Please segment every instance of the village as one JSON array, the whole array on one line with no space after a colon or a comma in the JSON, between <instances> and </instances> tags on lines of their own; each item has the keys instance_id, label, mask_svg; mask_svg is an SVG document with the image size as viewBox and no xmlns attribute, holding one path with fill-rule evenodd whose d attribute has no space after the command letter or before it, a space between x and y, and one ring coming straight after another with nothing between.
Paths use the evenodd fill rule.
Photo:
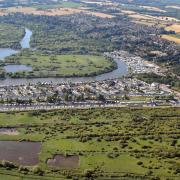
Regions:
<instances>
[{"instance_id":1,"label":"village","mask_svg":"<svg viewBox=\"0 0 180 180\"><path fill-rule=\"evenodd\" d=\"M78 102L95 101L93 102L99 101L103 102L107 101L124 100L129 100L135 97L140 99L143 97L149 97L153 99L153 97L169 97L173 93L162 89L158 83L148 84L142 81L138 80L134 78L130 78L126 77L126 78L111 80L93 82L85 83L77 83L71 84L73 83L65 84L66 83L58 84L48 84L44 83L15 86L0 86L0 103L2 104L6 103L19 104L30 104L44 102L56 103L61 102Z\"/></svg>"},{"instance_id":2,"label":"village","mask_svg":"<svg viewBox=\"0 0 180 180\"><path fill-rule=\"evenodd\" d=\"M177 100L172 90L166 86L155 82L150 84L140 80L133 76L133 74L148 73L152 73L163 75L163 71L158 65L145 61L140 57L132 55L125 51L116 51L109 53L104 53L104 56L115 60L122 61L126 63L128 68L129 74L126 76L114 79L104 80L100 81L80 82L75 82L53 83L41 82L32 84L12 85L0 85L0 105L31 105L36 104L36 105L44 103L46 104L49 103L52 105L72 103L90 103L91 105L99 103L103 104L114 103L119 103L125 101L127 105L128 103L126 102L139 103L160 101L166 103L168 99L175 104L179 104L178 97Z\"/></svg>"},{"instance_id":3,"label":"village","mask_svg":"<svg viewBox=\"0 0 180 180\"><path fill-rule=\"evenodd\" d=\"M114 59L118 59L124 62L125 62L129 69L129 73L139 74L140 73L152 73L152 72L156 74L163 75L163 70L157 65L151 62L145 60L139 56L133 55L126 51L122 51L123 50L119 51L115 51L110 53L104 53L104 55L110 58Z\"/></svg>"}]
</instances>

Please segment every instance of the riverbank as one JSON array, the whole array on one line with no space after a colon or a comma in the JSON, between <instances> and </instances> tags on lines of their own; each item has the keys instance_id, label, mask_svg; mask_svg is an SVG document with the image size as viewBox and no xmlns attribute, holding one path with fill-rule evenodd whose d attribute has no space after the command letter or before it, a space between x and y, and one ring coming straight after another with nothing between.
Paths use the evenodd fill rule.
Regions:
<instances>
[{"instance_id":1,"label":"riverbank","mask_svg":"<svg viewBox=\"0 0 180 180\"><path fill-rule=\"evenodd\" d=\"M124 76L128 74L128 68L126 64L119 59L114 59L114 60L117 64L117 66L118 68L111 72L102 74L97 76L91 77L81 77L63 78L33 78L29 79L21 78L16 79L18 78L12 79L14 78L8 78L0 80L0 84L3 86L16 85L24 85L42 83L46 83L51 84L51 83L55 84L64 83L68 83L72 82L74 83L89 82L106 80L119 78Z\"/></svg>"}]
</instances>

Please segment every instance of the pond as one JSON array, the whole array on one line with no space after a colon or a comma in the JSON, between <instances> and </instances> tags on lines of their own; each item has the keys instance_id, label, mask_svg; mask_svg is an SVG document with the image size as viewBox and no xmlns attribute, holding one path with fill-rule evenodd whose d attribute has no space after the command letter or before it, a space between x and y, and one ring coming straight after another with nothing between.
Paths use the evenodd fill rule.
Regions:
<instances>
[{"instance_id":1,"label":"pond","mask_svg":"<svg viewBox=\"0 0 180 180\"><path fill-rule=\"evenodd\" d=\"M39 160L39 155L41 147L41 143L39 142L29 142L7 141L0 141L0 161L4 161L2 160L9 161L15 163L19 165L33 166L38 164Z\"/></svg>"},{"instance_id":2,"label":"pond","mask_svg":"<svg viewBox=\"0 0 180 180\"><path fill-rule=\"evenodd\" d=\"M4 69L7 71L5 72L12 73L24 71L32 71L32 67L31 66L23 65L7 65L3 67L5 68Z\"/></svg>"},{"instance_id":3,"label":"pond","mask_svg":"<svg viewBox=\"0 0 180 180\"><path fill-rule=\"evenodd\" d=\"M59 154L60 155L55 155L52 159L48 159L47 161L47 165L49 166L63 168L78 168L79 166L79 156L75 155L70 155L66 156Z\"/></svg>"}]
</instances>

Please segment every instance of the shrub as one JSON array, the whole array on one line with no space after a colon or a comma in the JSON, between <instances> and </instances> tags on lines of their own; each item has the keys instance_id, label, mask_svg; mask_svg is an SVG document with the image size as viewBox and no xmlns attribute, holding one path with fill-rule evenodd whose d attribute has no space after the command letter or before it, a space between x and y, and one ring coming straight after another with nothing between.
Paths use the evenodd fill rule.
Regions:
<instances>
[{"instance_id":1,"label":"shrub","mask_svg":"<svg viewBox=\"0 0 180 180\"><path fill-rule=\"evenodd\" d=\"M17 166L11 162L3 160L2 163L2 165L3 167L13 169L11 168L16 168Z\"/></svg>"},{"instance_id":2,"label":"shrub","mask_svg":"<svg viewBox=\"0 0 180 180\"><path fill-rule=\"evenodd\" d=\"M119 153L117 152L111 152L106 155L110 158L115 158L119 156Z\"/></svg>"},{"instance_id":3,"label":"shrub","mask_svg":"<svg viewBox=\"0 0 180 180\"><path fill-rule=\"evenodd\" d=\"M24 174L27 174L29 171L29 169L25 167L21 166L19 166L18 171Z\"/></svg>"},{"instance_id":4,"label":"shrub","mask_svg":"<svg viewBox=\"0 0 180 180\"><path fill-rule=\"evenodd\" d=\"M138 161L137 164L138 165L142 165L144 163L142 161Z\"/></svg>"},{"instance_id":5,"label":"shrub","mask_svg":"<svg viewBox=\"0 0 180 180\"><path fill-rule=\"evenodd\" d=\"M85 169L84 174L85 177L87 178L91 178L95 177L95 174L94 170L90 169Z\"/></svg>"},{"instance_id":6,"label":"shrub","mask_svg":"<svg viewBox=\"0 0 180 180\"><path fill-rule=\"evenodd\" d=\"M40 176L44 175L44 171L42 170L41 169L39 166L34 166L32 170L33 173L36 174L40 175Z\"/></svg>"}]
</instances>

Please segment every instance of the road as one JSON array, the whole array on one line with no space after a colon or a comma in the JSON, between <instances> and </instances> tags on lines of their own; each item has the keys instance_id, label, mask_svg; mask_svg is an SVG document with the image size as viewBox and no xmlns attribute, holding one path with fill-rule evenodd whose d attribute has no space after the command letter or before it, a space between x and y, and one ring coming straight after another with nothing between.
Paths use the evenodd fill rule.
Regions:
<instances>
[{"instance_id":1,"label":"road","mask_svg":"<svg viewBox=\"0 0 180 180\"><path fill-rule=\"evenodd\" d=\"M131 101L127 102L122 102L110 104L102 103L100 104L96 103L87 103L65 104L56 105L52 104L41 104L23 105L19 105L1 104L0 107L0 112L15 111L23 111L40 110L47 110L64 109L81 109L98 108L115 107L148 107L165 106L180 107L180 104L165 104L161 103L157 104L157 103L144 102L140 102L136 101L137 102Z\"/></svg>"}]
</instances>

